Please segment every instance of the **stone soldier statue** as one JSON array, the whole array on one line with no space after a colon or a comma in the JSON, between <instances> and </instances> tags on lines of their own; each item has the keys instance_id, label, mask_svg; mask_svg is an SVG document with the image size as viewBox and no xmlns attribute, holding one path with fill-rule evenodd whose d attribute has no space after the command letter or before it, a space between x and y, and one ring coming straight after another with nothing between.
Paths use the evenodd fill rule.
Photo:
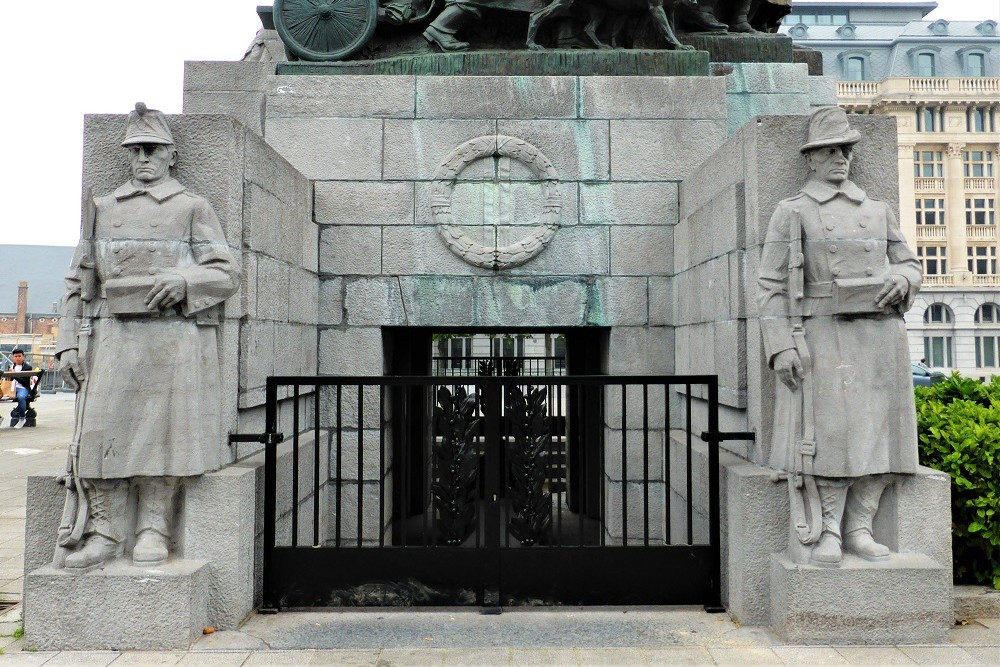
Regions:
<instances>
[{"instance_id":1,"label":"stone soldier statue","mask_svg":"<svg viewBox=\"0 0 1000 667\"><path fill-rule=\"evenodd\" d=\"M921 282L921 265L902 236L899 225L887 203L871 200L848 178L853 146L862 136L850 127L844 110L831 106L815 111L809 121L807 143L802 146L811 174L799 193L781 202L770 221L762 254L759 281L762 332L767 360L777 376L771 466L788 474L793 526L802 548L793 539L789 549L793 559L823 566L839 565L843 548L868 560L886 560L890 549L874 540L872 523L884 489L898 473L915 473L918 465L915 410L912 395L909 352L902 314L910 307Z\"/></svg>"},{"instance_id":2,"label":"stone soldier statue","mask_svg":"<svg viewBox=\"0 0 1000 667\"><path fill-rule=\"evenodd\" d=\"M57 348L61 374L77 391L77 420L66 482L69 496L55 561L71 571L85 572L122 555L129 540L125 517L135 515L133 563L142 567L165 563L170 549L178 488L183 479L217 469L228 462L220 428L219 305L237 290L240 272L211 205L169 175L178 155L164 115L139 103L128 117L122 144L128 152L133 178L108 195L86 199L83 233L68 277ZM138 503L134 513L128 507L131 490Z\"/></svg>"}]
</instances>

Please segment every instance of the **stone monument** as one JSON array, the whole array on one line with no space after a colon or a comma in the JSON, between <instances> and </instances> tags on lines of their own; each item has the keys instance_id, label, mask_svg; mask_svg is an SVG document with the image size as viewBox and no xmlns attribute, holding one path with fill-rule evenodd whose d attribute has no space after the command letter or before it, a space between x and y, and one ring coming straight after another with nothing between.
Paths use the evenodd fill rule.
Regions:
<instances>
[{"instance_id":1,"label":"stone monument","mask_svg":"<svg viewBox=\"0 0 1000 667\"><path fill-rule=\"evenodd\" d=\"M802 147L811 172L800 193L780 203L768 227L760 268L760 310L766 355L777 376L771 465L787 475L795 539L789 539L790 555L795 562L837 567L842 560L842 547L869 561L888 561L889 549L873 539L873 522L883 491L895 474L915 474L917 467L916 418L911 386L908 342L902 317L918 291L922 274L919 261L903 239L898 222L887 204L872 200L848 178L853 146L863 137L849 125L845 112L835 106L816 110L810 120L807 142Z\"/></svg>"},{"instance_id":2,"label":"stone monument","mask_svg":"<svg viewBox=\"0 0 1000 667\"><path fill-rule=\"evenodd\" d=\"M756 7L786 8L787 2L676 2L678 48L668 49L650 14L673 3L564 3L538 30L539 52L525 46L530 15L553 5L543 0L361 3L371 12L345 12L349 4L282 0L260 10L265 29L243 62L186 63L184 114L169 119L138 109L129 122L150 125L134 149L137 182L96 201L92 234L85 228L62 360L72 378L116 392L129 377L105 377L97 360L113 348L153 360L168 389L212 348L209 311L223 308L218 338L222 429L204 432L198 468L112 471L104 459L125 457L124 439L141 421L117 427L132 401L92 416L91 392L81 392L79 461L68 478L80 501L169 507L173 485L143 496L148 480L183 476L183 517L174 531L153 511L130 554L133 530L70 510L63 534L83 541L58 569L48 563L62 499L50 478L31 478L25 564L26 642L42 648L183 647L208 623L231 630L262 600L265 388L269 375L379 376L396 373L393 345L418 331L561 330L601 339L588 370L613 375L716 375L718 405L696 388L676 389L650 414L648 435L617 411L594 411L596 430L624 442L619 469L601 482L611 502L625 498L640 460L691 461L687 481L678 466L650 465L650 482L670 503L650 540L670 540L672 523L686 520L691 542L710 534L708 495L692 484L708 478L708 445L677 438L706 430L710 403L717 407L719 429L756 434L753 443L725 442L719 455L721 603L743 625L770 626L791 642L941 642L950 621L950 548L946 477L916 465L908 382L893 372L906 362L900 317L921 279L894 223L896 133L886 117L847 117L835 110L809 111L832 103L828 83L794 62L789 38L754 33ZM346 523L360 548L379 545L394 507L375 455L349 472L331 470L340 448L319 426L297 434L315 458L274 442L271 539L282 549L294 533L327 537ZM171 130L182 156L194 150L199 159L178 163L178 177L211 201L233 258L214 243L180 243L151 215L149 241L129 235L124 206L154 210L199 200L178 185L140 186L150 155L169 167ZM120 141L120 117L98 117L85 124L85 180L111 191L127 177L105 154ZM268 405L282 432L324 417L318 396L288 391ZM186 625L139 641L134 618L163 620L149 600L186 603ZM154 350L152 337L118 342L110 333L170 329L186 350ZM177 266L197 269L209 294L155 275ZM182 429L209 396L199 389L196 408L182 402L168 423ZM345 440L377 427L378 415L342 425ZM855 409L877 426L862 434L856 424L833 424ZM320 24L337 18L355 22L331 40ZM77 318L96 318L83 347L75 339ZM334 479L357 494L342 505L333 500ZM631 522L610 527L614 538L635 538ZM847 385L893 395L865 401ZM105 422L122 432L111 442L94 427ZM273 26L291 60L274 56ZM773 483L771 463L789 477L788 485ZM285 483L296 479L319 481L307 490ZM599 42L619 48L560 49ZM115 600L98 614L93 600Z\"/></svg>"}]
</instances>

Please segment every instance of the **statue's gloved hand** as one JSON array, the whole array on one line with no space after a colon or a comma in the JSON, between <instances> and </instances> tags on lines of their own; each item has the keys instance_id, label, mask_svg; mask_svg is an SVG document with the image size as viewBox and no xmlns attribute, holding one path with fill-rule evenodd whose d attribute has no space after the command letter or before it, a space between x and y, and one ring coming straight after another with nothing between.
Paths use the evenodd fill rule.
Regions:
<instances>
[{"instance_id":1,"label":"statue's gloved hand","mask_svg":"<svg viewBox=\"0 0 1000 667\"><path fill-rule=\"evenodd\" d=\"M897 304L903 301L907 296L909 289L909 284L906 278L899 276L886 277L885 284L877 296L876 303L879 308L883 308Z\"/></svg>"},{"instance_id":2,"label":"statue's gloved hand","mask_svg":"<svg viewBox=\"0 0 1000 667\"><path fill-rule=\"evenodd\" d=\"M79 391L80 385L85 379L85 372L76 349L63 350L59 355L59 371L61 376L66 383L72 387L74 391Z\"/></svg>"},{"instance_id":3,"label":"statue's gloved hand","mask_svg":"<svg viewBox=\"0 0 1000 667\"><path fill-rule=\"evenodd\" d=\"M183 277L175 274L161 274L156 277L152 288L145 298L146 308L151 311L170 308L182 302L186 297L186 282Z\"/></svg>"},{"instance_id":4,"label":"statue's gloved hand","mask_svg":"<svg viewBox=\"0 0 1000 667\"><path fill-rule=\"evenodd\" d=\"M786 349L775 355L773 363L773 368L779 380L792 391L797 391L799 380L804 377L804 372L801 360L797 350L793 349Z\"/></svg>"}]
</instances>

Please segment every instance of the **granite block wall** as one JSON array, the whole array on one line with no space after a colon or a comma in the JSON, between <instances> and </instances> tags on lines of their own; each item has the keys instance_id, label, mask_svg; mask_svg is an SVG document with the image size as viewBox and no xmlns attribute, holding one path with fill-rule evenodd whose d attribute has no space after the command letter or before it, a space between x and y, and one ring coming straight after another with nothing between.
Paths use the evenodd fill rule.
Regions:
<instances>
[{"instance_id":1,"label":"granite block wall","mask_svg":"<svg viewBox=\"0 0 1000 667\"><path fill-rule=\"evenodd\" d=\"M673 367L668 288L672 265L673 226L677 221L677 183L722 143L726 120L724 80L717 78L509 77L297 76L271 78L265 101L264 139L306 176L315 180L313 215L320 228L320 372L339 374L382 374L381 327L388 325L476 327L509 326L609 326L613 337L608 372L671 372ZM430 196L435 170L454 148L473 137L500 134L522 138L537 147L560 173L561 228L544 252L524 265L497 273L462 262L442 241L431 214ZM488 213L491 183L500 182L512 234L537 216L530 173L514 159L499 176L491 159L468 164L455 188L454 207L472 216L466 228L474 231Z\"/></svg>"}]
</instances>

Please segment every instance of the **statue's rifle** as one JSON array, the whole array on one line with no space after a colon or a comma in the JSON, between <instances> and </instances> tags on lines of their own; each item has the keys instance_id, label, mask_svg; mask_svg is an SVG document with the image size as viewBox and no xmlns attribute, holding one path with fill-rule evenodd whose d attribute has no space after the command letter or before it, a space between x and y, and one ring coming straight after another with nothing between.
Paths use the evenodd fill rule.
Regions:
<instances>
[{"instance_id":1,"label":"statue's rifle","mask_svg":"<svg viewBox=\"0 0 1000 667\"><path fill-rule=\"evenodd\" d=\"M805 295L805 267L803 241L803 229L800 213L797 208L791 215L788 269L789 314L792 326L792 338L802 366L801 388L800 419L796 420L795 410L791 411L789 432L792 448L792 463L788 485L793 526L801 544L813 544L818 540L822 530L822 519L819 494L813 470L814 459L816 454L814 401L812 360L804 333ZM801 425L801 430L794 428L797 420Z\"/></svg>"},{"instance_id":2,"label":"statue's rifle","mask_svg":"<svg viewBox=\"0 0 1000 667\"><path fill-rule=\"evenodd\" d=\"M97 294L96 255L94 239L96 220L96 207L91 189L87 187L84 192L81 237L83 241L82 255L78 263L78 274L80 281L80 289L78 309L78 358L87 370L82 378L77 378L79 385L75 407L74 430L68 453L66 473L58 479L66 487L66 496L58 533L54 561L57 566L62 566L69 551L76 547L82 539L89 512L89 506L79 473L80 444L87 394L89 370L87 366L90 336L92 332L91 305Z\"/></svg>"}]
</instances>

